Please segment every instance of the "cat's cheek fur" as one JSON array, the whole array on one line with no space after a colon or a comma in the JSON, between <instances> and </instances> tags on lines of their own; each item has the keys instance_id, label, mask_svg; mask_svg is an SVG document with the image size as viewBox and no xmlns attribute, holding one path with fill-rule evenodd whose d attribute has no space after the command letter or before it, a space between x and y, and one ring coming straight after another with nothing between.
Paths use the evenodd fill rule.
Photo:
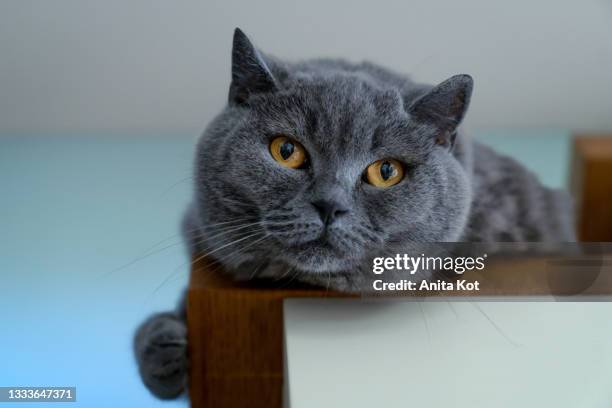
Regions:
<instances>
[{"instance_id":1,"label":"cat's cheek fur","mask_svg":"<svg viewBox=\"0 0 612 408\"><path fill-rule=\"evenodd\" d=\"M430 192L435 203L428 214L428 218L422 227L428 231L428 237L420 242L450 242L458 240L466 225L472 199L472 190L469 177L464 166L455 159L446 149L439 147L432 156L430 168L435 174L430 183Z\"/></svg>"},{"instance_id":2,"label":"cat's cheek fur","mask_svg":"<svg viewBox=\"0 0 612 408\"><path fill-rule=\"evenodd\" d=\"M457 162L453 160L452 164L447 167L447 176L445 186L441 195L441 208L444 211L439 211L439 216L446 221L442 223L447 227L443 229L443 235L436 241L445 242L451 242L458 241L463 233L467 223L470 211L473 194L469 177L464 168Z\"/></svg>"}]
</instances>

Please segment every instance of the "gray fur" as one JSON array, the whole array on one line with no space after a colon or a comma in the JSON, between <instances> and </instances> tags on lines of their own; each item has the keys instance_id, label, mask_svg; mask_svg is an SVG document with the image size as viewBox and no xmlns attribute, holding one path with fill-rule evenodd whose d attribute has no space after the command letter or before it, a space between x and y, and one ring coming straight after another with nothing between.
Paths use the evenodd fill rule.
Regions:
<instances>
[{"instance_id":1,"label":"gray fur","mask_svg":"<svg viewBox=\"0 0 612 408\"><path fill-rule=\"evenodd\" d=\"M187 352L187 332L184 318L172 312L155 314L148 319L139 327L134 340L134 351L138 362L140 374L146 386L158 397L164 399L171 399L180 395L187 388L187 369L188 365Z\"/></svg>"},{"instance_id":2,"label":"gray fur","mask_svg":"<svg viewBox=\"0 0 612 408\"><path fill-rule=\"evenodd\" d=\"M260 54L240 30L235 30L229 103L206 129L196 148L194 199L185 216L184 231L191 253L210 254L236 279L286 276L339 290L360 291L371 271L371 257L405 252L410 243L470 241L570 241L574 239L568 195L542 187L534 175L512 159L502 156L462 135L458 127L467 110L473 83L468 75L457 75L435 87L415 83L409 78L373 64L328 59L288 63ZM185 326L163 314L144 324L135 343L143 380L155 394L164 397L179 393L185 384L173 377L162 386L159 373L178 356L161 346L158 355L145 357L152 344L184 340ZM291 136L308 150L310 168L296 170L282 167L270 156L269 142L279 134ZM369 164L383 158L394 158L407 164L407 177L396 185L383 190L363 182L362 175ZM346 211L327 226L312 203L322 201L332 203Z\"/></svg>"}]
</instances>

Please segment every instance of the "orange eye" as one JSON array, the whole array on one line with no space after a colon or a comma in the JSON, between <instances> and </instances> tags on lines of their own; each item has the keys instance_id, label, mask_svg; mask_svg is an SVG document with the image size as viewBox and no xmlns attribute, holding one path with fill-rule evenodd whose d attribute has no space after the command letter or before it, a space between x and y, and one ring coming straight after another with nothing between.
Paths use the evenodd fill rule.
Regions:
<instances>
[{"instance_id":1,"label":"orange eye","mask_svg":"<svg viewBox=\"0 0 612 408\"><path fill-rule=\"evenodd\" d=\"M282 165L289 168L296 169L303 167L306 162L307 158L306 150L304 148L301 144L284 136L280 136L271 141L270 147L270 151L273 158Z\"/></svg>"},{"instance_id":2,"label":"orange eye","mask_svg":"<svg viewBox=\"0 0 612 408\"><path fill-rule=\"evenodd\" d=\"M366 178L368 183L377 187L386 188L394 185L400 182L404 177L404 168L402 163L394 159L381 159L369 165L366 171Z\"/></svg>"}]
</instances>

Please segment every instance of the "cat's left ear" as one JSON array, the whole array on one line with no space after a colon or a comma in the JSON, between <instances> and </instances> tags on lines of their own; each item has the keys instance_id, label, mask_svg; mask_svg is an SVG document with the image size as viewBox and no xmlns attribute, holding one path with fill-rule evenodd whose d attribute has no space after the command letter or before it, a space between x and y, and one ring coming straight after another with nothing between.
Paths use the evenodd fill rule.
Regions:
<instances>
[{"instance_id":1,"label":"cat's left ear","mask_svg":"<svg viewBox=\"0 0 612 408\"><path fill-rule=\"evenodd\" d=\"M241 104L247 101L249 95L259 93L270 92L277 89L277 85L276 81L264 59L245 34L237 27L234 32L232 54L232 79L229 94L229 103Z\"/></svg>"},{"instance_id":2,"label":"cat's left ear","mask_svg":"<svg viewBox=\"0 0 612 408\"><path fill-rule=\"evenodd\" d=\"M411 104L408 109L408 113L418 121L431 124L440 130L436 142L442 145L452 145L454 141L456 129L463 119L468 108L473 87L473 79L468 75L463 74L454 76L436 86L428 92L420 97Z\"/></svg>"}]
</instances>

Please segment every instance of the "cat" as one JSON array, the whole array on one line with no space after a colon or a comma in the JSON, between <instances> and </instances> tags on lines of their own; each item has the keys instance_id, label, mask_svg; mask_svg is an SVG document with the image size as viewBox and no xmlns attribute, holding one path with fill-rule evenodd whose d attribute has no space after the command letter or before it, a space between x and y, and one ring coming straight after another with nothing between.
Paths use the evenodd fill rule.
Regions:
<instances>
[{"instance_id":1,"label":"cat","mask_svg":"<svg viewBox=\"0 0 612 408\"><path fill-rule=\"evenodd\" d=\"M234 32L228 104L206 129L196 147L194 198L185 215L183 229L190 254L205 254L221 263L228 273L240 280L291 275L300 281L343 291L360 291L371 268L371 256L405 252L406 244L420 242L574 241L570 199L565 193L544 188L533 175L519 163L469 139L459 128L467 111L474 83L469 75L456 75L435 86L415 83L407 77L371 63L352 63L341 60L323 59L289 63L260 53L240 29ZM144 383L159 398L174 398L187 387L187 369L185 313L183 306L178 311L154 315L141 325L134 339L135 352Z\"/></svg>"}]
</instances>

